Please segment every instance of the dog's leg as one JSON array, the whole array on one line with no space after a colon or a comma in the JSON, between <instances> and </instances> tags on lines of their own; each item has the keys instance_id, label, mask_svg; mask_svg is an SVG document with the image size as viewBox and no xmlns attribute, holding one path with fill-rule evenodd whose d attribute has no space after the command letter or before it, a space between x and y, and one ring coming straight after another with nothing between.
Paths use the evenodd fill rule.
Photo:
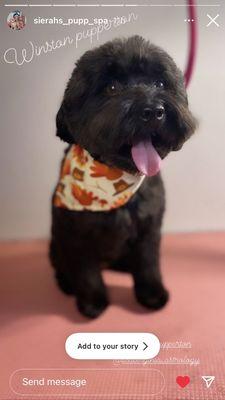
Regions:
<instances>
[{"instance_id":1,"label":"dog's leg","mask_svg":"<svg viewBox=\"0 0 225 400\"><path fill-rule=\"evenodd\" d=\"M102 278L101 273L99 262L95 260L83 256L81 260L73 260L76 264L76 272L74 276L73 280L75 284L75 292L77 304L79 311L87 317L94 318L101 314L107 306L109 302L108 301L106 289Z\"/></svg>"},{"instance_id":2,"label":"dog's leg","mask_svg":"<svg viewBox=\"0 0 225 400\"><path fill-rule=\"evenodd\" d=\"M78 307L81 313L92 318L96 317L108 306L108 300L105 286L101 276L100 261L98 257L90 256L94 252L89 248L74 245L79 244L81 239L78 233L74 234L74 231L70 229L67 231L63 230L60 218L65 216L64 210L57 210L57 214L54 212L53 236L50 244L50 254L51 263L55 270L56 279L60 288L64 293L72 295L76 297ZM91 241L91 237L87 243L87 247Z\"/></svg>"},{"instance_id":3,"label":"dog's leg","mask_svg":"<svg viewBox=\"0 0 225 400\"><path fill-rule=\"evenodd\" d=\"M61 246L61 244L60 240L56 240L56 238L52 238L50 242L49 253L49 257L51 261L51 264L55 271L55 276L57 283L59 287L65 294L69 295L73 295L74 293L73 287L66 274L65 261L65 257L63 253L63 246Z\"/></svg>"},{"instance_id":4,"label":"dog's leg","mask_svg":"<svg viewBox=\"0 0 225 400\"><path fill-rule=\"evenodd\" d=\"M97 317L108 305L108 300L105 286L101 276L100 263L91 259L91 256L89 259L83 255L79 257L77 253L72 252L68 252L68 247L63 252L62 243L58 244L61 249L60 253L64 255L64 259L58 257L56 262L52 263L56 269L55 275L59 286L62 291L67 294L74 295L76 298L78 308L81 313L91 318ZM53 262L53 246L51 246L51 259Z\"/></svg>"},{"instance_id":5,"label":"dog's leg","mask_svg":"<svg viewBox=\"0 0 225 400\"><path fill-rule=\"evenodd\" d=\"M137 299L142 305L155 310L162 308L166 303L168 299L168 293L163 285L160 272L160 237L161 239L160 230L161 221L152 218L145 222L145 227L140 234L136 243L133 244L133 250L130 254L132 273L134 281L135 292Z\"/></svg>"},{"instance_id":6,"label":"dog's leg","mask_svg":"<svg viewBox=\"0 0 225 400\"><path fill-rule=\"evenodd\" d=\"M55 277L59 287L65 294L69 295L73 295L74 293L74 291L72 286L67 278L65 274L59 271L56 271L55 273Z\"/></svg>"}]
</instances>

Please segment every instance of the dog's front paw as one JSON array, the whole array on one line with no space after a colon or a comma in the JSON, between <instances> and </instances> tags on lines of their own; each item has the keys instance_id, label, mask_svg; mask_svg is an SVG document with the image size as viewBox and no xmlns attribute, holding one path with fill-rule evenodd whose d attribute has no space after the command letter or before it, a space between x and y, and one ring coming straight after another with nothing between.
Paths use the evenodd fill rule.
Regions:
<instances>
[{"instance_id":1,"label":"dog's front paw","mask_svg":"<svg viewBox=\"0 0 225 400\"><path fill-rule=\"evenodd\" d=\"M169 294L168 292L161 283L154 283L156 284L143 285L136 287L135 290L136 296L139 303L148 308L154 310L158 310L165 306L169 298Z\"/></svg>"},{"instance_id":2,"label":"dog's front paw","mask_svg":"<svg viewBox=\"0 0 225 400\"><path fill-rule=\"evenodd\" d=\"M92 299L92 301L89 300L77 299L77 306L80 312L87 317L92 318L97 318L107 307L109 303L107 298L102 296L95 299Z\"/></svg>"}]
</instances>

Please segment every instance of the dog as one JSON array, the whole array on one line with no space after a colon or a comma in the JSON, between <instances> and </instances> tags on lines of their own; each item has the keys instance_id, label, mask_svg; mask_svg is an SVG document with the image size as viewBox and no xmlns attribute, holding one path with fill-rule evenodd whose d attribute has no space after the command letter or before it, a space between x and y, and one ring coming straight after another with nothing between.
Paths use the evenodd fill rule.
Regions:
<instances>
[{"instance_id":1,"label":"dog","mask_svg":"<svg viewBox=\"0 0 225 400\"><path fill-rule=\"evenodd\" d=\"M139 36L134 36L123 39L115 39L85 53L77 62L66 88L62 102L56 118L57 136L69 144L62 162L59 181L53 194L52 217L52 233L50 245L50 257L58 284L64 292L75 296L79 311L87 317L94 318L100 315L110 302L101 274L101 266L104 261L111 268L129 271L132 275L137 301L151 310L158 310L166 304L169 297L168 292L163 283L160 271L160 248L161 228L165 205L165 193L160 171L161 162L170 152L180 150L185 141L189 139L196 129L196 121L189 109L186 91L182 74L173 60L165 51Z\"/></svg>"}]
</instances>

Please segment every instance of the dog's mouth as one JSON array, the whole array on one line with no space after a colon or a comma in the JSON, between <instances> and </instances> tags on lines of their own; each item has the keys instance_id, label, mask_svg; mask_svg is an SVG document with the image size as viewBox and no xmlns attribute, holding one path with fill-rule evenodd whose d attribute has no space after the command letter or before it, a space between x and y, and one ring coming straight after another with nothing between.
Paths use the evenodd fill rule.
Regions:
<instances>
[{"instance_id":1,"label":"dog's mouth","mask_svg":"<svg viewBox=\"0 0 225 400\"><path fill-rule=\"evenodd\" d=\"M155 175L159 172L161 168L161 164L162 160L159 154L153 144L151 140L150 139L146 141L142 141L137 144L133 145L131 148L131 153L133 161L135 165L139 172L147 176L151 177Z\"/></svg>"},{"instance_id":2,"label":"dog's mouth","mask_svg":"<svg viewBox=\"0 0 225 400\"><path fill-rule=\"evenodd\" d=\"M167 137L165 124L160 121L160 124L147 124L135 127L130 135L125 139L127 142L122 145L121 154L132 163L133 168L140 173L147 176L152 177L159 173L162 165L162 161L166 156L172 149Z\"/></svg>"},{"instance_id":3,"label":"dog's mouth","mask_svg":"<svg viewBox=\"0 0 225 400\"><path fill-rule=\"evenodd\" d=\"M125 159L130 160L137 171L142 174L151 177L159 173L162 165L162 161L168 153L169 151L162 148L158 142L154 140L156 138L147 138L140 140L136 141L130 144L124 144L120 149L119 154Z\"/></svg>"}]
</instances>

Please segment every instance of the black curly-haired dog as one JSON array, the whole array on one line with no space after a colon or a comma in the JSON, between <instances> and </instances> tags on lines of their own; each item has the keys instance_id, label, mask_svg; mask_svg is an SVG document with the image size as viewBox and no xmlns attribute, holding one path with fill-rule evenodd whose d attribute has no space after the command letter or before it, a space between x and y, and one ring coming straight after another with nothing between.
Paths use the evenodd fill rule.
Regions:
<instances>
[{"instance_id":1,"label":"black curly-haired dog","mask_svg":"<svg viewBox=\"0 0 225 400\"><path fill-rule=\"evenodd\" d=\"M82 210L70 209L61 203L53 202L52 215L52 236L50 248L50 256L60 288L65 292L76 296L79 311L89 317L97 317L107 306L109 302L106 288L101 275L101 262L106 262L112 267L121 267L132 273L136 298L142 305L154 310L159 309L165 305L168 299L168 293L163 285L160 270L160 231L165 205L165 196L162 180L159 173L160 161L171 151L178 151L195 130L195 120L189 110L187 98L182 75L172 59L166 52L138 36L134 36L127 39L116 39L84 54L77 63L67 86L62 103L57 115L57 135L63 140L71 144L77 144L101 164L139 177L143 174L151 176L146 177L139 188L124 205L107 211L93 211L84 206Z\"/></svg>"}]
</instances>

